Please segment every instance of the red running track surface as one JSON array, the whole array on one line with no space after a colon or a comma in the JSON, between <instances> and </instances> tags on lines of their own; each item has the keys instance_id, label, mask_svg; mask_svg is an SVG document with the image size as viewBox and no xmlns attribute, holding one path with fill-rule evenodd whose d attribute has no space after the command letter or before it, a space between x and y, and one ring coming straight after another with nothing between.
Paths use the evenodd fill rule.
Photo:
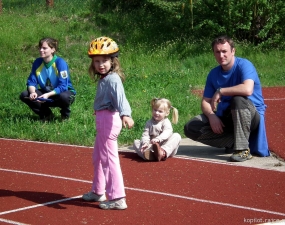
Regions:
<instances>
[{"instance_id":1,"label":"red running track surface","mask_svg":"<svg viewBox=\"0 0 285 225\"><path fill-rule=\"evenodd\" d=\"M169 159L164 162L143 162L134 152L120 152L120 159L126 188L128 209L123 211L105 211L98 208L98 203L90 203L82 201L80 197L83 193L90 190L92 177L92 166L91 162L92 148L85 148L73 146L64 146L40 143L4 140L0 139L1 146L0 193L0 221L16 221L25 224L191 224L242 224L246 221L254 220L258 221L266 219L275 220L285 219L285 173L276 171L258 169L232 165L201 162L189 159L173 158Z\"/></svg>"},{"instance_id":2,"label":"red running track surface","mask_svg":"<svg viewBox=\"0 0 285 225\"><path fill-rule=\"evenodd\" d=\"M285 107L285 87L275 87L271 88L263 88L263 92L266 106L268 106L266 112L266 125L268 141L269 145L269 149L283 159L285 159L285 121L284 117Z\"/></svg>"},{"instance_id":3,"label":"red running track surface","mask_svg":"<svg viewBox=\"0 0 285 225\"><path fill-rule=\"evenodd\" d=\"M120 158L126 189L128 209L121 211L112 210L106 211L98 208L98 203L90 203L80 200L81 195L90 190L93 171L91 159L92 153L92 148L0 139L0 224L120 224L251 224L255 224L285 219L285 172L244 167L238 165L203 162L192 159L172 158L162 162L143 162L134 152L120 152ZM284 120L280 119L281 113L284 109L284 100L281 100L284 89L264 89L265 102L268 106L266 117L269 143L270 149L282 155L283 151ZM279 100L275 96L279 96Z\"/></svg>"}]
</instances>

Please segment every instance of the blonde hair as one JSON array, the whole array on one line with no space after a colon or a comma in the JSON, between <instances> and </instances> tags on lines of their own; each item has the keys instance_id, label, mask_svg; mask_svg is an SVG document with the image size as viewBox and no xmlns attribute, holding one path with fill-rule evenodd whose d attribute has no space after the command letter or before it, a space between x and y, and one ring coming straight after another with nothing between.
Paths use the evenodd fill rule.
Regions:
<instances>
[{"instance_id":1,"label":"blonde hair","mask_svg":"<svg viewBox=\"0 0 285 225\"><path fill-rule=\"evenodd\" d=\"M158 108L162 105L163 105L165 110L169 113L170 113L171 108L172 110L172 122L173 124L177 124L178 122L178 110L174 107L173 107L171 103L168 99L162 98L153 98L151 101L151 105L152 109L154 109Z\"/></svg>"},{"instance_id":2,"label":"blonde hair","mask_svg":"<svg viewBox=\"0 0 285 225\"><path fill-rule=\"evenodd\" d=\"M123 82L125 81L125 76L123 71L121 67L119 59L116 57L107 56L110 57L111 57L111 62L112 66L110 72L114 72L118 74ZM96 81L100 79L101 75L101 74L97 72L93 64L93 62L92 60L88 70L89 76Z\"/></svg>"}]
</instances>

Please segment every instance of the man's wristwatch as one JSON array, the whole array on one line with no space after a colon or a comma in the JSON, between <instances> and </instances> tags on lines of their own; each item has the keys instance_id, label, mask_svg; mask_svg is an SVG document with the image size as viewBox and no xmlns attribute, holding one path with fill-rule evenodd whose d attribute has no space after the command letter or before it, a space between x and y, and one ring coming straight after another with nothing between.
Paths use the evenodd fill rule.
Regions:
<instances>
[{"instance_id":1,"label":"man's wristwatch","mask_svg":"<svg viewBox=\"0 0 285 225\"><path fill-rule=\"evenodd\" d=\"M221 91L221 87L217 89L216 92L217 92L221 95L222 95L220 89Z\"/></svg>"}]
</instances>

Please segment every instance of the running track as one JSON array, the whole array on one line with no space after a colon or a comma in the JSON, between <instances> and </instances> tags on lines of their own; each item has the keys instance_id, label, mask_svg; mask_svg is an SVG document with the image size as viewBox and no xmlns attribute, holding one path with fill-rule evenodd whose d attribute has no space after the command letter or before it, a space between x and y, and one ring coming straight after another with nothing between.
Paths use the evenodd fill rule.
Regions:
<instances>
[{"instance_id":1,"label":"running track","mask_svg":"<svg viewBox=\"0 0 285 225\"><path fill-rule=\"evenodd\" d=\"M82 194L90 189L91 185L93 167L91 162L92 148L77 146L71 146L13 140L0 139L0 224L160 224L256 224L285 219L285 172L245 167L235 164L224 164L177 157L158 163L141 161L133 152L121 151L120 158L126 189L128 209L123 211L105 211L98 208L98 203L83 202L80 198ZM264 88L265 101L268 106L266 117L267 130L270 149L284 159L284 121L281 116L285 109L285 88Z\"/></svg>"}]
</instances>

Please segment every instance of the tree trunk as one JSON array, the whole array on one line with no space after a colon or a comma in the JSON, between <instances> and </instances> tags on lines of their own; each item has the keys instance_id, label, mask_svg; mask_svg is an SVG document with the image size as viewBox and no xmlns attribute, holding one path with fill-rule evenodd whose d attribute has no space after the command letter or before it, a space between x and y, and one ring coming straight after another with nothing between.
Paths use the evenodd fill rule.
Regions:
<instances>
[{"instance_id":1,"label":"tree trunk","mask_svg":"<svg viewBox=\"0 0 285 225\"><path fill-rule=\"evenodd\" d=\"M0 0L0 15L2 12L2 0Z\"/></svg>"},{"instance_id":2,"label":"tree trunk","mask_svg":"<svg viewBox=\"0 0 285 225\"><path fill-rule=\"evenodd\" d=\"M54 3L54 0L46 0L46 6L49 7L53 7ZM0 1L1 1L2 0L0 0Z\"/></svg>"}]
</instances>

